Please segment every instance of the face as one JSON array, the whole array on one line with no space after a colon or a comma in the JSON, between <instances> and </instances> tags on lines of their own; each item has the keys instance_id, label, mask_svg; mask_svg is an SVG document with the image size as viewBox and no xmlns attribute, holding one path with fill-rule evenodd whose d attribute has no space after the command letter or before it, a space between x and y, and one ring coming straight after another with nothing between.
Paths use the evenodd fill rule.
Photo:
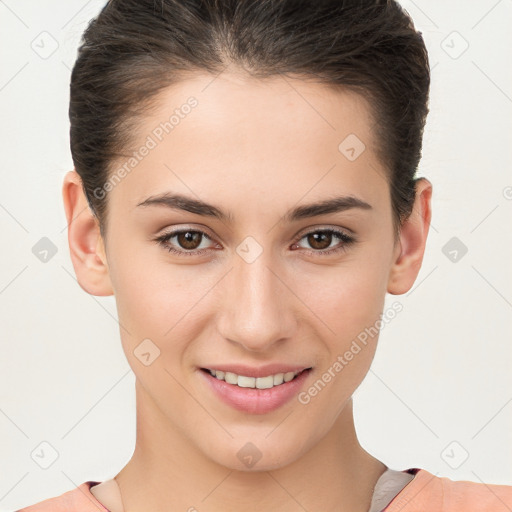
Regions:
<instances>
[{"instance_id":1,"label":"face","mask_svg":"<svg viewBox=\"0 0 512 512\"><path fill-rule=\"evenodd\" d=\"M329 431L369 369L379 337L361 334L378 323L396 253L389 188L382 165L377 158L368 105L360 96L347 92L335 92L319 84L275 78L260 82L225 73L215 79L199 75L161 92L156 108L139 123L134 146L137 161L119 160L113 169L130 169L108 190L109 216L106 244L109 275L116 298L124 351L137 379L146 408L156 418L212 460L229 468L248 469L242 455L260 453L259 470L285 466L312 448ZM204 369L245 376L236 385L217 379ZM287 383L278 375L306 370ZM326 202L331 206L305 208ZM243 386L270 386L261 390Z\"/></svg>"}]
</instances>

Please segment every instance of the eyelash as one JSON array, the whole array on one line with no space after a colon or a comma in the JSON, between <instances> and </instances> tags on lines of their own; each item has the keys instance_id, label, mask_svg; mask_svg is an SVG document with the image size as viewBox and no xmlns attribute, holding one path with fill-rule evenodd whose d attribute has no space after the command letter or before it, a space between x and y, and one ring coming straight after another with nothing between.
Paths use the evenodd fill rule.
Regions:
<instances>
[{"instance_id":1,"label":"eyelash","mask_svg":"<svg viewBox=\"0 0 512 512\"><path fill-rule=\"evenodd\" d=\"M349 246L356 242L355 238L340 230L332 228L327 228L325 229L319 229L308 232L302 235L293 245L297 244L301 240L306 237L313 234L321 233L333 235L340 239L343 243L337 247L325 250L305 250L306 254L311 254L323 256L331 255L339 252L346 251ZM201 230L191 229L180 229L165 234L155 239L156 242L169 252L181 256L196 256L201 255L210 249L194 250L187 251L185 250L177 250L168 243L170 239L180 234L189 232L201 234L204 239L212 240L210 236Z\"/></svg>"}]
</instances>

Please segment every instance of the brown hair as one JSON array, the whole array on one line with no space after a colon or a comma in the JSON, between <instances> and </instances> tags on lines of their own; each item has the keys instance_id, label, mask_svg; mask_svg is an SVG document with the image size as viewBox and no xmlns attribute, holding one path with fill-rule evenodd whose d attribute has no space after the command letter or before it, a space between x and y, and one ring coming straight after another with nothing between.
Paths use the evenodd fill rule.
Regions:
<instances>
[{"instance_id":1,"label":"brown hair","mask_svg":"<svg viewBox=\"0 0 512 512\"><path fill-rule=\"evenodd\" d=\"M155 96L166 87L195 72L218 74L228 66L234 66L256 80L281 75L310 78L335 88L346 88L358 92L369 100L375 122L379 156L388 173L395 231L410 214L415 196L415 174L421 155L423 131L428 109L430 73L427 53L421 32L416 31L408 14L393 0L158 0L110 0L85 29L71 77L70 90L70 146L75 169L81 177L89 206L99 222L102 234L106 233L108 200L96 193L109 179L115 157L124 156L136 132L136 120L150 109Z\"/></svg>"}]
</instances>

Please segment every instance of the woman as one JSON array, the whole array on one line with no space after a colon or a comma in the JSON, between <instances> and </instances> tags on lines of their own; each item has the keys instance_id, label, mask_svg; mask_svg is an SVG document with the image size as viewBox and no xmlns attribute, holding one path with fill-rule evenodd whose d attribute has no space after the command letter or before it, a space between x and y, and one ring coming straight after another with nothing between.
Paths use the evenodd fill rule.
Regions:
<instances>
[{"instance_id":1,"label":"woman","mask_svg":"<svg viewBox=\"0 0 512 512\"><path fill-rule=\"evenodd\" d=\"M136 377L137 441L132 459L113 479L102 482L89 481L59 497L22 509L27 512L48 510L125 512L170 510L207 511L254 510L293 511L501 510L512 507L512 487L452 481L419 468L393 470L367 452L357 441L351 397L371 367L387 294L400 295L412 288L421 266L430 223L432 183L416 176L428 106L429 68L425 44L406 13L394 1L242 0L111 0L87 29L72 73L70 106L71 148L75 169L66 174L63 187L71 256L80 286L91 295L115 295L124 352Z\"/></svg>"}]
</instances>

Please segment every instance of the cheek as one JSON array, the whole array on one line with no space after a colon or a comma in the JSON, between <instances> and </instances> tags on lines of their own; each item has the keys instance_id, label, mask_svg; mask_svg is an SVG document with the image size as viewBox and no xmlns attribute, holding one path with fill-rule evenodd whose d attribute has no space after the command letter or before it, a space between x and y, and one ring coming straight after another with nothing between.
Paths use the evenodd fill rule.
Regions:
<instances>
[{"instance_id":1,"label":"cheek","mask_svg":"<svg viewBox=\"0 0 512 512\"><path fill-rule=\"evenodd\" d=\"M219 277L206 270L201 272L198 267L168 264L163 256L155 259L153 250L135 251L131 257L118 257L111 271L111 279L115 290L116 302L122 337L126 352L132 351L142 340L147 338L153 341L161 350L161 355L177 360L176 355L183 350L190 339L194 339L194 330L200 330L204 311L203 303L205 292L214 286Z\"/></svg>"},{"instance_id":2,"label":"cheek","mask_svg":"<svg viewBox=\"0 0 512 512\"><path fill-rule=\"evenodd\" d=\"M379 250L379 243L368 243L365 248L358 251L344 260L343 264L322 275L310 276L301 285L300 293L308 298L307 304L318 318L319 333L325 333L322 340L326 350L317 379L321 379L311 391L312 395L320 394L324 397L316 401L318 407L323 407L332 402L340 403L347 399L365 377L375 354L379 334L380 318L383 310L386 291L388 264L385 253ZM325 388L331 389L325 393L319 391Z\"/></svg>"},{"instance_id":3,"label":"cheek","mask_svg":"<svg viewBox=\"0 0 512 512\"><path fill-rule=\"evenodd\" d=\"M316 297L319 302L323 300L318 314L332 333L324 338L330 360L325 361L325 367L331 368L331 373L343 374L342 378L334 379L339 383L345 381L344 387L350 388L354 386L347 386L347 382L355 382L359 383L366 373L374 355L379 332L377 328L384 303L384 294L376 289L375 283L367 273L359 275L354 272L337 282L331 282L328 292L324 297Z\"/></svg>"},{"instance_id":4,"label":"cheek","mask_svg":"<svg viewBox=\"0 0 512 512\"><path fill-rule=\"evenodd\" d=\"M361 266L357 271L351 267L351 271L338 272L337 276L325 281L325 286L315 294L310 296L310 304L315 304L314 311L328 329L322 327L321 331L327 333L321 340L327 350L319 365L314 379L298 398L299 403L314 416L322 418L322 428L327 429L335 421L340 410L365 378L375 355L379 333L378 325L384 303L385 289L379 284L382 280L380 276L382 271L375 267Z\"/></svg>"},{"instance_id":5,"label":"cheek","mask_svg":"<svg viewBox=\"0 0 512 512\"><path fill-rule=\"evenodd\" d=\"M382 311L386 290L387 278L385 263L376 259L359 254L353 258L347 259L342 265L328 269L323 269L321 275L317 272L313 275L304 274L302 278L296 281L299 296L307 298L303 301L309 309L325 324L327 333L331 333L337 340L348 340L357 335L363 329L375 323Z\"/></svg>"}]
</instances>

